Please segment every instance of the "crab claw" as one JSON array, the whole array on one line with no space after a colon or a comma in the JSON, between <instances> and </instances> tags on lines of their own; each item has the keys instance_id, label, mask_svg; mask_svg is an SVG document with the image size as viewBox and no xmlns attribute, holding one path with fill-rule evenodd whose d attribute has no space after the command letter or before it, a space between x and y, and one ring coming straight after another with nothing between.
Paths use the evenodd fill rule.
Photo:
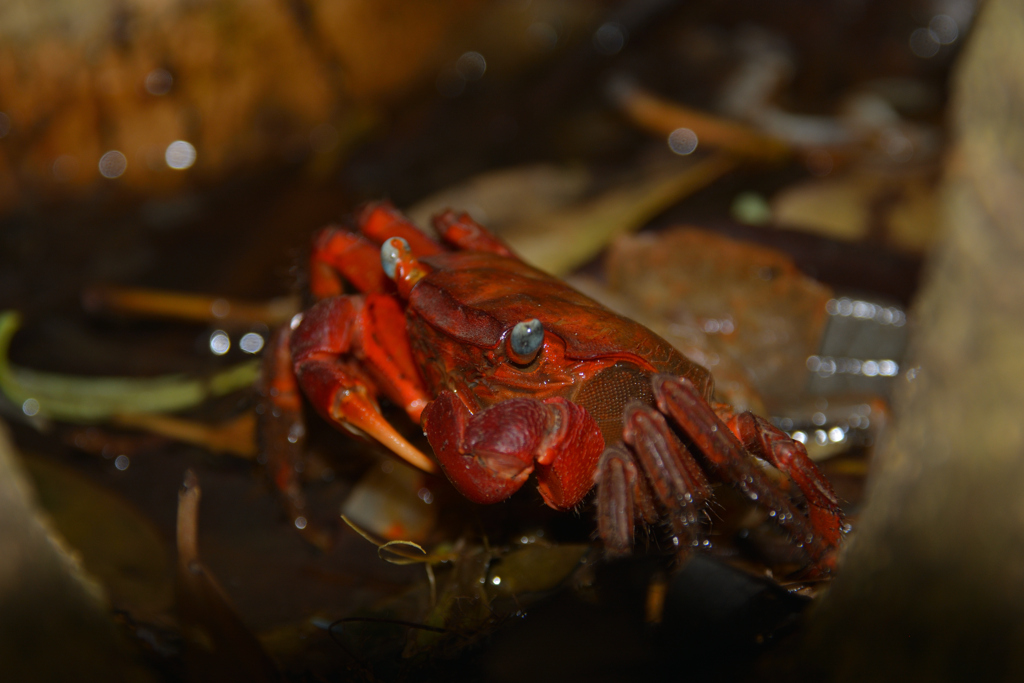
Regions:
<instances>
[{"instance_id":1,"label":"crab claw","mask_svg":"<svg viewBox=\"0 0 1024 683\"><path fill-rule=\"evenodd\" d=\"M471 501L483 504L495 503L513 495L536 470L539 491L547 504L554 509L570 509L580 502L592 486L593 471L604 444L598 425L585 409L560 397L538 400L530 398L509 399L472 414L453 392L444 389L423 412L422 425L440 464L453 485Z\"/></svg>"},{"instance_id":2,"label":"crab claw","mask_svg":"<svg viewBox=\"0 0 1024 683\"><path fill-rule=\"evenodd\" d=\"M427 401L422 388L415 382L394 379L415 377L416 373L407 344L396 332L404 328L404 318L397 302L391 297L371 294L364 297L340 297L324 300L308 310L292 335L290 343L294 372L304 392L321 415L334 424L350 431L371 436L397 455L424 471L437 472L436 464L407 441L380 415L376 401L378 388L396 404L403 406L412 419L417 419ZM353 357L356 353L373 361L356 362Z\"/></svg>"}]
</instances>

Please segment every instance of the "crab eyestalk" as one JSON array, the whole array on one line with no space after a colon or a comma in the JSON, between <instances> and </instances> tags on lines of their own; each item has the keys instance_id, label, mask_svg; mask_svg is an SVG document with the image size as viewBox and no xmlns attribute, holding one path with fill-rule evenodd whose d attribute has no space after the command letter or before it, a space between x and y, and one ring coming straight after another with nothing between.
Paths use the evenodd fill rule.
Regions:
<instances>
[{"instance_id":1,"label":"crab eyestalk","mask_svg":"<svg viewBox=\"0 0 1024 683\"><path fill-rule=\"evenodd\" d=\"M381 250L381 265L387 276L396 282L399 294L406 299L413 286L421 279L430 272L430 268L415 258L407 241L400 237L392 237L384 241Z\"/></svg>"}]
</instances>

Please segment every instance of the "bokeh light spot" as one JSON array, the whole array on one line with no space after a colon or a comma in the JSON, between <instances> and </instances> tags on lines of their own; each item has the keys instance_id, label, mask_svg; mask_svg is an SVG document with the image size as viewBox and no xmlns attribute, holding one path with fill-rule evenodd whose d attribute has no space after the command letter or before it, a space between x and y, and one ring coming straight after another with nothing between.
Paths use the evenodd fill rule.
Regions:
<instances>
[{"instance_id":1,"label":"bokeh light spot","mask_svg":"<svg viewBox=\"0 0 1024 683\"><path fill-rule=\"evenodd\" d=\"M98 164L98 168L101 175L106 178L113 179L120 177L125 172L127 165L127 160L125 156L122 152L115 150L111 150L102 155Z\"/></svg>"},{"instance_id":2,"label":"bokeh light spot","mask_svg":"<svg viewBox=\"0 0 1024 683\"><path fill-rule=\"evenodd\" d=\"M456 62L456 71L465 81L470 82L478 80L483 76L486 71L487 66L485 58L479 52L469 51L461 55Z\"/></svg>"},{"instance_id":3,"label":"bokeh light spot","mask_svg":"<svg viewBox=\"0 0 1024 683\"><path fill-rule=\"evenodd\" d=\"M667 140L670 150L677 155L687 155L695 151L698 145L698 138L695 132L688 128L677 128L670 133Z\"/></svg>"},{"instance_id":4,"label":"bokeh light spot","mask_svg":"<svg viewBox=\"0 0 1024 683\"><path fill-rule=\"evenodd\" d=\"M177 170L184 170L189 168L196 162L196 148L190 143L183 140L177 140L168 145L165 152L165 161L170 168Z\"/></svg>"}]
</instances>

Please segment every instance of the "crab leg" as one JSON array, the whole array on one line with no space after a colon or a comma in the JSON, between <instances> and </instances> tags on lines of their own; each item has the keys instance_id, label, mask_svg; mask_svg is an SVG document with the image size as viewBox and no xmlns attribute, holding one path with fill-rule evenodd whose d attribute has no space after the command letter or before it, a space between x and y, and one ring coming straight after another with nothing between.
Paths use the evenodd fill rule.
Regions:
<instances>
[{"instance_id":1,"label":"crab leg","mask_svg":"<svg viewBox=\"0 0 1024 683\"><path fill-rule=\"evenodd\" d=\"M512 258L518 258L507 245L495 236L488 230L476 222L466 213L457 214L449 210L433 216L433 224L439 235L448 243L460 249L470 251L485 251Z\"/></svg>"},{"instance_id":2,"label":"crab leg","mask_svg":"<svg viewBox=\"0 0 1024 683\"><path fill-rule=\"evenodd\" d=\"M804 446L773 426L766 420L749 412L745 412L732 418L727 425L737 435L748 450L769 462L792 479L803 494L808 504L808 514L812 525L828 547L838 546L841 538L843 522L838 500L830 485L807 455Z\"/></svg>"},{"instance_id":3,"label":"crab leg","mask_svg":"<svg viewBox=\"0 0 1024 683\"><path fill-rule=\"evenodd\" d=\"M629 448L621 444L612 445L602 454L595 477L597 488L598 530L608 553L613 556L628 554L632 550L635 516L640 516L648 525L659 519L655 500L667 511L675 534L687 549L697 541L699 512L711 495L711 489L697 462L671 430L661 414L638 400L626 405L624 416L624 439Z\"/></svg>"},{"instance_id":4,"label":"crab leg","mask_svg":"<svg viewBox=\"0 0 1024 683\"><path fill-rule=\"evenodd\" d=\"M582 407L558 397L542 401L528 398L509 399L472 414L454 392L444 389L424 410L422 424L429 441L448 478L462 494L474 502L483 504L499 502L516 492L536 469L540 493L548 505L557 509L567 509L576 505L592 487L592 473L603 446L603 438L595 421Z\"/></svg>"},{"instance_id":5,"label":"crab leg","mask_svg":"<svg viewBox=\"0 0 1024 683\"><path fill-rule=\"evenodd\" d=\"M607 447L600 457L595 475L598 533L604 544L606 554L610 557L620 557L632 552L634 541L635 511L653 503L648 492L639 490L643 485L643 479L632 453L620 443ZM651 517L652 522L657 517L655 512Z\"/></svg>"},{"instance_id":6,"label":"crab leg","mask_svg":"<svg viewBox=\"0 0 1024 683\"><path fill-rule=\"evenodd\" d=\"M695 543L699 511L711 496L711 489L699 466L685 447L671 431L662 415L642 402L634 401L625 407L623 436L625 442L632 448L654 494L665 509L669 511L674 531L687 546Z\"/></svg>"},{"instance_id":7,"label":"crab leg","mask_svg":"<svg viewBox=\"0 0 1024 683\"><path fill-rule=\"evenodd\" d=\"M306 519L306 501L298 475L303 457L305 430L299 388L293 371L289 345L290 330L283 326L270 341L264 359L263 381L261 388L262 399L259 411L259 431L270 477L283 499L286 513L305 538L317 547L326 548L330 543L330 535Z\"/></svg>"},{"instance_id":8,"label":"crab leg","mask_svg":"<svg viewBox=\"0 0 1024 683\"><path fill-rule=\"evenodd\" d=\"M378 389L394 402L404 407L411 418L417 422L427 401L404 332L404 316L398 303L390 296L371 294L364 296L344 296L327 299L310 308L292 334L290 343L295 374L304 391L320 414L337 425L366 433L413 465L428 472L437 472L435 463L402 437L380 414L376 401Z\"/></svg>"},{"instance_id":9,"label":"crab leg","mask_svg":"<svg viewBox=\"0 0 1024 683\"><path fill-rule=\"evenodd\" d=\"M342 295L345 291L343 282L347 281L363 293L381 293L393 291L393 284L380 266L379 247L359 235L334 226L330 226L320 231L315 238L310 256L309 283L310 290L315 298L320 299Z\"/></svg>"},{"instance_id":10,"label":"crab leg","mask_svg":"<svg viewBox=\"0 0 1024 683\"><path fill-rule=\"evenodd\" d=\"M717 416L688 379L671 375L658 375L653 378L652 384L659 409L671 417L724 479L735 483L751 498L770 510L777 523L789 532L794 539L801 544L815 563L827 561L826 556L835 545L816 535L814 523L803 516L793 503L774 489L761 469L757 467L741 442Z\"/></svg>"},{"instance_id":11,"label":"crab leg","mask_svg":"<svg viewBox=\"0 0 1024 683\"><path fill-rule=\"evenodd\" d=\"M406 240L415 254L421 258L446 251L443 247L423 232L389 202L369 202L358 212L357 221L358 228L370 241L378 245L393 237L400 237Z\"/></svg>"},{"instance_id":12,"label":"crab leg","mask_svg":"<svg viewBox=\"0 0 1024 683\"><path fill-rule=\"evenodd\" d=\"M357 215L356 222L361 235L336 226L329 226L318 233L314 241L310 256L310 291L318 299L345 294L344 281L348 282L361 293L382 293L394 291L394 286L380 266L380 245L391 237L400 237L406 240L418 256L427 256L443 252L444 248L418 228L388 202L372 202L363 206Z\"/></svg>"}]
</instances>

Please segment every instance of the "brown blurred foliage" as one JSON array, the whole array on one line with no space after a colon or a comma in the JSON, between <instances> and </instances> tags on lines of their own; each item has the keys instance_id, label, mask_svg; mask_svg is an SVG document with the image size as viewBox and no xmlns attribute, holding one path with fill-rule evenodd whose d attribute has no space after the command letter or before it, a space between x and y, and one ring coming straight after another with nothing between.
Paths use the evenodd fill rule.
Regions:
<instances>
[{"instance_id":1,"label":"brown blurred foliage","mask_svg":"<svg viewBox=\"0 0 1024 683\"><path fill-rule=\"evenodd\" d=\"M480 41L492 46L496 64L520 64L544 55L530 40L526 28L539 16L553 12L571 24L591 12L578 3L490 4L475 0L438 0L426 3L393 0L134 0L93 2L11 0L0 5L0 212L20 203L86 195L105 181L97 166L102 154L114 149L123 153L127 162L118 183L134 191L159 193L196 180L212 181L269 164L300 161L320 155L337 160L349 143L397 104L416 94L434 93L434 82L445 69L453 71L457 57ZM195 166L187 172L171 169L164 161L165 148L175 140L188 140L197 150Z\"/></svg>"}]
</instances>

